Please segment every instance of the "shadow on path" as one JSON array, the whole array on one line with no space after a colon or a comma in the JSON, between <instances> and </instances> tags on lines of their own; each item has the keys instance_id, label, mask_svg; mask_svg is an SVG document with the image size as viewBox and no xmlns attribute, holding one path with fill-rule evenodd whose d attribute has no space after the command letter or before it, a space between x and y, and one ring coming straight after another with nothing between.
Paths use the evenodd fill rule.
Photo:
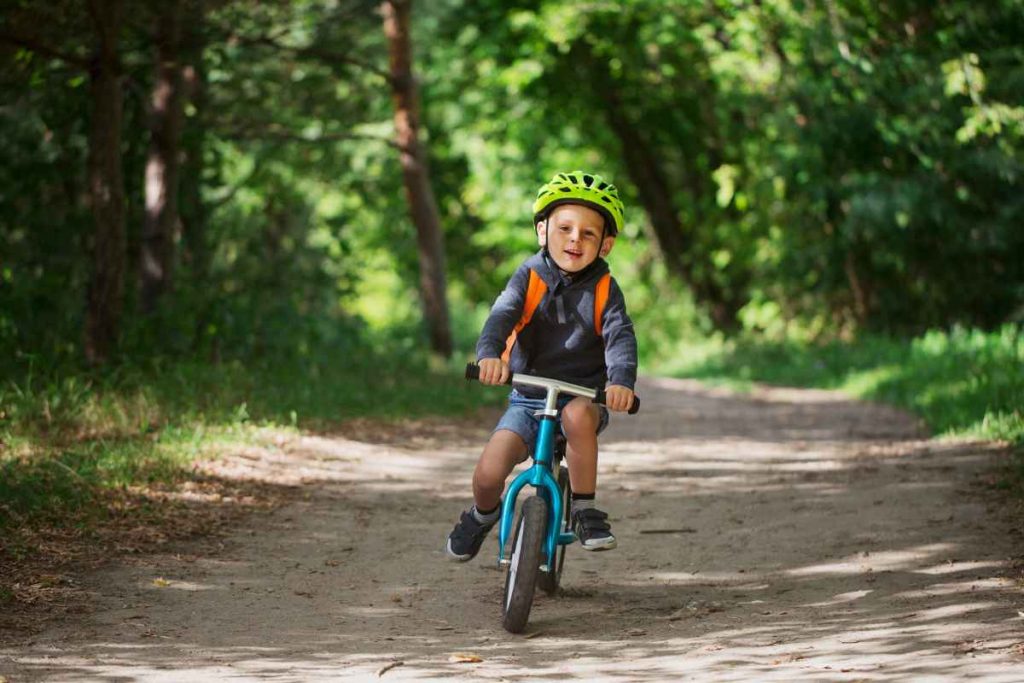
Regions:
<instances>
[{"instance_id":1,"label":"shadow on path","mask_svg":"<svg viewBox=\"0 0 1024 683\"><path fill-rule=\"evenodd\" d=\"M260 456L226 458L220 465L225 476L262 478L307 486L308 497L239 531L224 552L212 557L163 556L141 565L114 567L89 578L99 606L92 616L42 635L19 651L0 651L0 672L14 680L325 680L372 677L396 661L380 678L422 680L458 677L503 680L565 679L753 681L757 680L1019 680L1024 658L1019 532L985 487L1000 449L981 443L928 441L910 417L884 407L845 401L828 392L763 389L746 398L675 380L646 380L643 413L635 418L617 418L602 443L600 499L611 514L620 549L595 555L570 548L561 596L537 598L526 635L510 636L499 625L501 579L493 536L475 561L460 565L445 561L442 542L468 497L471 468L491 426L416 422L374 442L368 425L338 434L302 437ZM473 665L449 662L452 653L474 653L484 661Z\"/></svg>"}]
</instances>

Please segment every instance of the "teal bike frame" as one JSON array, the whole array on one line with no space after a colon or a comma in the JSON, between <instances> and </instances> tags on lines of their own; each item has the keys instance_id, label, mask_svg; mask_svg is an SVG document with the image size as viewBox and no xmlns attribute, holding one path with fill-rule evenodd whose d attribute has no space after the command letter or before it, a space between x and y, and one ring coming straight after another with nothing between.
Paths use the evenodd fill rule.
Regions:
<instances>
[{"instance_id":1,"label":"teal bike frame","mask_svg":"<svg viewBox=\"0 0 1024 683\"><path fill-rule=\"evenodd\" d=\"M503 500L499 537L499 565L506 564L505 548L514 524L516 500L520 492L528 484L548 494L548 521L545 547L547 563L541 567L542 572L554 567L557 546L570 544L576 540L576 535L570 530L562 530L565 503L553 472L553 457L557 432L560 425L559 411L557 405L559 394L566 393L594 400L598 395L598 390L549 379L516 374L511 379L511 383L545 388L547 392L544 408L534 414L541 419L534 449L533 465L515 478L510 485Z\"/></svg>"}]
</instances>

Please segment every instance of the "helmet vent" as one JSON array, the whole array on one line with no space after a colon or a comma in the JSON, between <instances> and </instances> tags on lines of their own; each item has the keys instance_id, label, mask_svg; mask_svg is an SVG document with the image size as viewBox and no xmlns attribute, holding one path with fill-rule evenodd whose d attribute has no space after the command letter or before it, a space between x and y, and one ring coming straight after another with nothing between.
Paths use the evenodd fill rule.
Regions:
<instances>
[{"instance_id":1,"label":"helmet vent","mask_svg":"<svg viewBox=\"0 0 1024 683\"><path fill-rule=\"evenodd\" d=\"M554 207L567 203L574 203L587 206L600 212L604 218L608 234L615 235L623 228L624 208L615 185L598 174L583 170L557 172L548 183L541 187L532 208L537 221L549 216Z\"/></svg>"}]
</instances>

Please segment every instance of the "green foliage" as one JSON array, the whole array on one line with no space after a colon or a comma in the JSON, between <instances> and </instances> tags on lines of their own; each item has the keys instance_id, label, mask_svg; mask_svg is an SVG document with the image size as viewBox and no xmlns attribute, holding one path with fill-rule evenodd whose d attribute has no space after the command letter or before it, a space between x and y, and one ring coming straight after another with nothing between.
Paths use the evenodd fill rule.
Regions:
<instances>
[{"instance_id":1,"label":"green foliage","mask_svg":"<svg viewBox=\"0 0 1024 683\"><path fill-rule=\"evenodd\" d=\"M15 68L0 80L0 156L6 160L0 167L0 348L9 353L12 349L33 347L39 353L60 354L78 336L82 323L82 304L88 264L82 256L83 244L76 236L86 234L91 224L87 209L74 201L74 194L85 182L86 123L80 113L88 110L87 85L63 72L45 68L41 60L24 54L15 60ZM21 75L32 87L9 82L13 74ZM49 92L64 91L64 97L51 97Z\"/></svg>"},{"instance_id":2,"label":"green foliage","mask_svg":"<svg viewBox=\"0 0 1024 683\"><path fill-rule=\"evenodd\" d=\"M1018 3L948 3L936 9L927 3L689 3L640 0L627 3L454 3L439 27L446 38L428 55L429 105L444 110L442 125L458 127L453 139L469 161L465 196L484 227L470 238L483 249L507 251L518 244L518 215L507 207L524 206L545 171L565 164L596 167L626 188L628 213L635 216L643 194L629 187L621 140L609 123L603 93L615 91L622 116L637 126L665 177L690 246L682 258L698 282L720 290L723 304L743 306L740 321L755 332L792 324L815 334L872 330L910 334L956 323L989 327L1020 317L1024 300L1024 246L1019 87L1024 79L1024 12Z\"/></svg>"},{"instance_id":3,"label":"green foliage","mask_svg":"<svg viewBox=\"0 0 1024 683\"><path fill-rule=\"evenodd\" d=\"M693 351L680 347L674 360L663 362L660 368L675 375L736 383L753 382L838 389L859 397L880 401L913 410L938 434L967 435L1024 443L1024 327L1009 324L990 334L976 329L956 328L949 332L933 331L909 340L871 335L849 342L818 344L767 341L753 338L714 342Z\"/></svg>"},{"instance_id":4,"label":"green foliage","mask_svg":"<svg viewBox=\"0 0 1024 683\"><path fill-rule=\"evenodd\" d=\"M463 414L479 406L502 401L504 392L486 392L463 381L459 364L439 365L416 348L415 336L369 339L345 346L329 345L288 356L231 360L217 365L190 359L161 358L145 363L109 368L102 373L68 367L42 369L28 361L0 387L0 446L0 501L1 519L100 513L93 507L99 490L176 480L200 454L213 454L233 441L258 439L262 427L281 429L320 429L357 416L397 420L426 415Z\"/></svg>"},{"instance_id":5,"label":"green foliage","mask_svg":"<svg viewBox=\"0 0 1024 683\"><path fill-rule=\"evenodd\" d=\"M1024 309L1024 206L1020 92L1024 84L1024 14L1019 3L831 3L521 2L447 0L416 5L413 35L423 104L421 133L428 146L435 193L444 224L453 309L466 321L492 300L514 266L534 247L528 210L536 189L555 169L586 166L613 178L625 194L631 269L618 250L611 263L627 279L635 311L656 338L672 338L680 325L699 334L710 309L707 292L684 292L668 264L677 256L751 332L817 337L871 330L905 335L958 323L988 328L1019 319ZM143 169L147 144L146 89L153 79L148 10L126 25L122 46L127 88L124 152L129 241L124 356L270 354L265 329L298 324L315 347L334 329L417 325L417 252L404 200L398 151L387 143L393 131L385 39L372 3L306 0L279 5L241 1L216 4L202 17L190 2L185 23L204 47L194 63L205 84L186 109L185 145L200 145L198 175L183 177L183 191L198 188L203 216L187 206L171 295L156 316L140 317L134 302L141 239ZM53 361L80 355L92 219L85 201L89 98L88 75L76 65L6 44L0 106L0 350ZM624 160L623 138L610 122L607 92L617 95L616 109L636 128L666 182L673 208L686 234L686 254L667 254L657 248L635 172ZM52 8L22 4L3 17L5 29L78 56L88 54L94 39L79 6L63 2Z\"/></svg>"},{"instance_id":6,"label":"green foliage","mask_svg":"<svg viewBox=\"0 0 1024 683\"><path fill-rule=\"evenodd\" d=\"M1022 220L1021 139L1008 130L990 137L958 137L970 97L957 86L952 63L973 65L974 98L1010 103L1015 96L1002 85L1023 79L1019 34L1024 16L1016 3L948 4L934 11L924 6L870 6L842 2L819 22L830 30L789 34L800 39L785 43L806 59L783 69L782 83L792 95L789 106L772 117L785 153L778 159L772 152L758 160L779 175L761 180L766 191L775 184L778 201L764 247L774 258L759 264L755 299L775 302L786 319L828 316L828 326L911 333L955 323L991 327L1020 315L1022 233L1016 227ZM1000 85L983 95L982 68Z\"/></svg>"},{"instance_id":7,"label":"green foliage","mask_svg":"<svg viewBox=\"0 0 1024 683\"><path fill-rule=\"evenodd\" d=\"M450 300L457 344L468 355L488 307L515 266L537 247L529 211L536 189L557 169L590 168L617 182L626 202L626 226L609 260L627 295L646 369L677 357L696 375L831 385L919 410L936 429L1020 440L1020 323L1024 310L1024 113L1024 8L1016 1L774 3L447 0L416 3L413 21L422 128L445 235ZM386 44L375 2L325 0L274 3L186 3L190 46L183 55L198 80L185 111L182 225L171 289L153 315L143 315L135 301L143 223L148 101L154 57L148 4L127 20L120 45L126 90L123 144L128 241L127 296L118 358L104 370L83 369L80 359L93 230L87 179L90 91L85 62L96 42L82 3L15 3L0 16L0 230L0 427L5 489L26 511L47 509L49 492L76 506L93 486L174 474L197 435L264 422L312 427L357 415L398 416L463 410L481 399L462 385L457 368L437 369L425 355L418 287L418 253L404 196L400 152L394 146ZM685 253L668 252L651 221L651 185L642 170L657 171ZM735 318L750 336L704 344L718 309ZM630 145L645 148L644 169L628 161ZM63 58L24 45L47 44ZM689 274L690 288L680 285L680 263ZM631 140L615 121L636 129Z\"/></svg>"}]
</instances>

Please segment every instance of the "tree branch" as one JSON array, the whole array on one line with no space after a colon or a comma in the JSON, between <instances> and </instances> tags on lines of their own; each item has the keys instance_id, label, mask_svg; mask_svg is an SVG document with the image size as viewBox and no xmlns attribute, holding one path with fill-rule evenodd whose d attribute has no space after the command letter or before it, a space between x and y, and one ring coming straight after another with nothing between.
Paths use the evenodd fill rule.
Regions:
<instances>
[{"instance_id":1,"label":"tree branch","mask_svg":"<svg viewBox=\"0 0 1024 683\"><path fill-rule=\"evenodd\" d=\"M87 58L63 52L41 42L28 37L15 35L0 31L0 43L5 43L18 47L22 47L44 56L61 60L67 64L75 66L87 71L91 69L91 61Z\"/></svg>"},{"instance_id":2,"label":"tree branch","mask_svg":"<svg viewBox=\"0 0 1024 683\"><path fill-rule=\"evenodd\" d=\"M404 151L401 145L393 139L374 135L349 132L334 132L324 133L313 136L305 135L274 125L261 128L253 127L229 129L220 134L226 139L235 141L258 140L268 140L314 144L324 142L351 140L364 140L382 142L400 151Z\"/></svg>"},{"instance_id":3,"label":"tree branch","mask_svg":"<svg viewBox=\"0 0 1024 683\"><path fill-rule=\"evenodd\" d=\"M282 43L276 37L266 34L252 37L243 35L231 30L219 31L223 33L225 41L235 40L244 45L270 48L302 57L312 58L331 65L345 64L356 67L381 78L390 83L391 76L388 70L349 55L313 46L293 46Z\"/></svg>"},{"instance_id":4,"label":"tree branch","mask_svg":"<svg viewBox=\"0 0 1024 683\"><path fill-rule=\"evenodd\" d=\"M281 43L268 36L261 36L254 38L240 38L244 42L256 45L261 45L307 57L311 57L332 64L338 63L351 65L362 69L380 77L390 82L391 76L387 70L353 57L313 46L305 47L289 46Z\"/></svg>"},{"instance_id":5,"label":"tree branch","mask_svg":"<svg viewBox=\"0 0 1024 683\"><path fill-rule=\"evenodd\" d=\"M206 210L211 214L221 207L225 205L235 197L240 189L246 186L257 174L262 166L262 161L257 155L252 168L246 176L234 185L228 188L228 190L220 196L209 201L206 205Z\"/></svg>"}]
</instances>

